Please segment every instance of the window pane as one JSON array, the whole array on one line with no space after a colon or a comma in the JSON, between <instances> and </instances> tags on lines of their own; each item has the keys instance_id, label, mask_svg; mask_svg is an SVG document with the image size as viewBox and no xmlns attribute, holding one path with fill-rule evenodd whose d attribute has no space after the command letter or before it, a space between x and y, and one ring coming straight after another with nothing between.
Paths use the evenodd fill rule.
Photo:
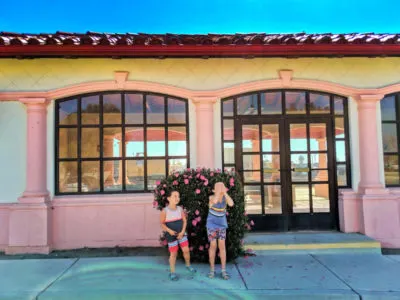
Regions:
<instances>
[{"instance_id":1,"label":"window pane","mask_svg":"<svg viewBox=\"0 0 400 300\"><path fill-rule=\"evenodd\" d=\"M243 174L244 182L249 183L261 182L261 175L260 177L261 172L259 171L244 171Z\"/></svg>"},{"instance_id":2,"label":"window pane","mask_svg":"<svg viewBox=\"0 0 400 300\"><path fill-rule=\"evenodd\" d=\"M396 115L395 100L395 96L391 96L383 98L380 103L381 109L381 117L383 121L392 121L396 120Z\"/></svg>"},{"instance_id":3,"label":"window pane","mask_svg":"<svg viewBox=\"0 0 400 300\"><path fill-rule=\"evenodd\" d=\"M307 141L306 124L290 124L290 151L307 151Z\"/></svg>"},{"instance_id":4,"label":"window pane","mask_svg":"<svg viewBox=\"0 0 400 300\"><path fill-rule=\"evenodd\" d=\"M329 212L330 210L330 204L329 189L329 185L327 184L314 184L313 183L312 188L313 209L314 213Z\"/></svg>"},{"instance_id":5,"label":"window pane","mask_svg":"<svg viewBox=\"0 0 400 300\"><path fill-rule=\"evenodd\" d=\"M308 182L308 158L307 154L291 154L291 168L294 168L299 170L292 171L291 173L292 179L290 179L294 182Z\"/></svg>"},{"instance_id":6,"label":"window pane","mask_svg":"<svg viewBox=\"0 0 400 300\"><path fill-rule=\"evenodd\" d=\"M165 156L165 128L161 127L148 127L147 130L147 156Z\"/></svg>"},{"instance_id":7,"label":"window pane","mask_svg":"<svg viewBox=\"0 0 400 300\"><path fill-rule=\"evenodd\" d=\"M126 188L128 191L131 190L144 190L144 160L129 160L127 161L126 162Z\"/></svg>"},{"instance_id":8,"label":"window pane","mask_svg":"<svg viewBox=\"0 0 400 300\"><path fill-rule=\"evenodd\" d=\"M77 156L77 128L60 128L59 131L59 158L76 158Z\"/></svg>"},{"instance_id":9,"label":"window pane","mask_svg":"<svg viewBox=\"0 0 400 300\"><path fill-rule=\"evenodd\" d=\"M233 120L229 120L225 119L224 121L223 119L223 139L226 140L234 140L234 122Z\"/></svg>"},{"instance_id":10,"label":"window pane","mask_svg":"<svg viewBox=\"0 0 400 300\"><path fill-rule=\"evenodd\" d=\"M339 162L345 162L346 160L345 142L343 141L336 141L336 161Z\"/></svg>"},{"instance_id":11,"label":"window pane","mask_svg":"<svg viewBox=\"0 0 400 300\"><path fill-rule=\"evenodd\" d=\"M330 97L327 95L317 94L311 93L310 96L310 113L313 114L329 114L330 112Z\"/></svg>"},{"instance_id":12,"label":"window pane","mask_svg":"<svg viewBox=\"0 0 400 300\"><path fill-rule=\"evenodd\" d=\"M168 99L168 123L186 123L186 102L180 100L169 98Z\"/></svg>"},{"instance_id":13,"label":"window pane","mask_svg":"<svg viewBox=\"0 0 400 300\"><path fill-rule=\"evenodd\" d=\"M292 194L293 212L296 213L306 213L310 212L310 203L309 190L309 186L304 184L294 184L296 185L292 185Z\"/></svg>"},{"instance_id":14,"label":"window pane","mask_svg":"<svg viewBox=\"0 0 400 300\"><path fill-rule=\"evenodd\" d=\"M306 103L305 92L285 92L285 96L286 112L288 114L305 114L306 112Z\"/></svg>"},{"instance_id":15,"label":"window pane","mask_svg":"<svg viewBox=\"0 0 400 300\"><path fill-rule=\"evenodd\" d=\"M344 119L343 117L336 117L335 120L335 138L345 138L345 134Z\"/></svg>"},{"instance_id":16,"label":"window pane","mask_svg":"<svg viewBox=\"0 0 400 300\"><path fill-rule=\"evenodd\" d=\"M163 96L147 95L146 98L146 111L147 123L150 124L160 124L165 123L165 103L164 98Z\"/></svg>"},{"instance_id":17,"label":"window pane","mask_svg":"<svg viewBox=\"0 0 400 300\"><path fill-rule=\"evenodd\" d=\"M103 164L104 168L103 166L104 172L103 171L104 184L104 191L121 191L122 189L122 161L120 160L113 160L111 161L104 161Z\"/></svg>"},{"instance_id":18,"label":"window pane","mask_svg":"<svg viewBox=\"0 0 400 300\"><path fill-rule=\"evenodd\" d=\"M322 151L327 150L327 137L326 124L324 123L313 123L309 125L310 127L310 150L313 151Z\"/></svg>"},{"instance_id":19,"label":"window pane","mask_svg":"<svg viewBox=\"0 0 400 300\"><path fill-rule=\"evenodd\" d=\"M82 192L99 192L100 190L100 165L99 161L83 161L81 167L82 188Z\"/></svg>"},{"instance_id":20,"label":"window pane","mask_svg":"<svg viewBox=\"0 0 400 300\"><path fill-rule=\"evenodd\" d=\"M385 181L386 185L396 185L400 184L399 177L399 165L398 156L396 155L385 155L384 158Z\"/></svg>"},{"instance_id":21,"label":"window pane","mask_svg":"<svg viewBox=\"0 0 400 300\"><path fill-rule=\"evenodd\" d=\"M282 93L280 92L271 92L267 93L261 93L261 114L282 114Z\"/></svg>"},{"instance_id":22,"label":"window pane","mask_svg":"<svg viewBox=\"0 0 400 300\"><path fill-rule=\"evenodd\" d=\"M347 186L347 182L346 165L344 164L338 164L336 169L337 171L337 184L339 187L342 186Z\"/></svg>"},{"instance_id":23,"label":"window pane","mask_svg":"<svg viewBox=\"0 0 400 300\"><path fill-rule=\"evenodd\" d=\"M262 125L262 151L265 152L279 152L279 126L278 124L274 124L272 125Z\"/></svg>"},{"instance_id":24,"label":"window pane","mask_svg":"<svg viewBox=\"0 0 400 300\"><path fill-rule=\"evenodd\" d=\"M177 172L180 172L186 169L187 167L187 159L169 159L169 169L168 167L169 174Z\"/></svg>"},{"instance_id":25,"label":"window pane","mask_svg":"<svg viewBox=\"0 0 400 300\"><path fill-rule=\"evenodd\" d=\"M328 170L313 170L312 173L312 181L314 182L329 181L328 172Z\"/></svg>"},{"instance_id":26,"label":"window pane","mask_svg":"<svg viewBox=\"0 0 400 300\"><path fill-rule=\"evenodd\" d=\"M245 185L244 187L245 201L245 208L248 214L260 214L262 213L261 194L261 187L259 186L249 186Z\"/></svg>"},{"instance_id":27,"label":"window pane","mask_svg":"<svg viewBox=\"0 0 400 300\"><path fill-rule=\"evenodd\" d=\"M240 115L257 115L258 113L258 99L257 101L258 95L256 94L251 94L253 95L248 95L240 97L237 98L237 114Z\"/></svg>"},{"instance_id":28,"label":"window pane","mask_svg":"<svg viewBox=\"0 0 400 300\"><path fill-rule=\"evenodd\" d=\"M334 113L337 115L343 115L344 113L344 102L343 104L344 99L339 97L334 97L333 102L334 100Z\"/></svg>"},{"instance_id":29,"label":"window pane","mask_svg":"<svg viewBox=\"0 0 400 300\"><path fill-rule=\"evenodd\" d=\"M126 143L125 156L128 157L143 157L144 155L144 130L141 126L140 128L134 127L126 127L125 130L125 145Z\"/></svg>"},{"instance_id":30,"label":"window pane","mask_svg":"<svg viewBox=\"0 0 400 300\"><path fill-rule=\"evenodd\" d=\"M160 160L148 160L147 163L147 169L148 189L150 190L154 189L156 186L156 182L157 180L161 180L166 175L165 173L166 161L162 159Z\"/></svg>"},{"instance_id":31,"label":"window pane","mask_svg":"<svg viewBox=\"0 0 400 300\"><path fill-rule=\"evenodd\" d=\"M95 96L83 97L81 101L81 120L82 124L99 124L99 113L100 111L99 96Z\"/></svg>"},{"instance_id":32,"label":"window pane","mask_svg":"<svg viewBox=\"0 0 400 300\"><path fill-rule=\"evenodd\" d=\"M310 154L311 162L311 168L314 169L323 169L327 168L327 156L326 152L324 153L312 153Z\"/></svg>"},{"instance_id":33,"label":"window pane","mask_svg":"<svg viewBox=\"0 0 400 300\"><path fill-rule=\"evenodd\" d=\"M233 100L231 99L229 100L224 100L223 103L223 116L232 116L234 115L233 110Z\"/></svg>"},{"instance_id":34,"label":"window pane","mask_svg":"<svg viewBox=\"0 0 400 300\"><path fill-rule=\"evenodd\" d=\"M386 152L397 152L398 150L398 145L397 134L396 123L392 124L382 124L382 129L383 147L383 151Z\"/></svg>"},{"instance_id":35,"label":"window pane","mask_svg":"<svg viewBox=\"0 0 400 300\"><path fill-rule=\"evenodd\" d=\"M235 154L234 143L224 143L224 164L234 164L235 162Z\"/></svg>"},{"instance_id":36,"label":"window pane","mask_svg":"<svg viewBox=\"0 0 400 300\"><path fill-rule=\"evenodd\" d=\"M259 125L243 125L242 128L242 142L243 152L258 152L260 151L259 130Z\"/></svg>"},{"instance_id":37,"label":"window pane","mask_svg":"<svg viewBox=\"0 0 400 300\"><path fill-rule=\"evenodd\" d=\"M103 123L106 124L121 124L121 117L122 119L121 112L122 112L121 107L121 94L111 94L107 95L103 95Z\"/></svg>"},{"instance_id":38,"label":"window pane","mask_svg":"<svg viewBox=\"0 0 400 300\"><path fill-rule=\"evenodd\" d=\"M99 129L97 128L82 128L81 135L81 157L90 157L94 158L99 156L100 149L99 134Z\"/></svg>"},{"instance_id":39,"label":"window pane","mask_svg":"<svg viewBox=\"0 0 400 300\"><path fill-rule=\"evenodd\" d=\"M260 155L256 154L258 155L243 155L243 169L246 170L259 170L260 168Z\"/></svg>"},{"instance_id":40,"label":"window pane","mask_svg":"<svg viewBox=\"0 0 400 300\"><path fill-rule=\"evenodd\" d=\"M168 155L171 156L185 156L187 152L186 129L186 127L168 127Z\"/></svg>"},{"instance_id":41,"label":"window pane","mask_svg":"<svg viewBox=\"0 0 400 300\"><path fill-rule=\"evenodd\" d=\"M72 125L77 124L77 101L78 100L74 99L72 100L64 101L59 103L59 124L62 125Z\"/></svg>"},{"instance_id":42,"label":"window pane","mask_svg":"<svg viewBox=\"0 0 400 300\"><path fill-rule=\"evenodd\" d=\"M103 157L122 157L122 153L121 136L122 135L120 126L116 128L104 128L103 131Z\"/></svg>"},{"instance_id":43,"label":"window pane","mask_svg":"<svg viewBox=\"0 0 400 300\"><path fill-rule=\"evenodd\" d=\"M264 182L267 183L279 183L280 181L280 155L278 154L264 154L263 157L263 162Z\"/></svg>"},{"instance_id":44,"label":"window pane","mask_svg":"<svg viewBox=\"0 0 400 300\"><path fill-rule=\"evenodd\" d=\"M281 200L281 186L279 185L266 185L268 186L264 186L264 196L265 210L265 214L280 214L282 213Z\"/></svg>"},{"instance_id":45,"label":"window pane","mask_svg":"<svg viewBox=\"0 0 400 300\"><path fill-rule=\"evenodd\" d=\"M77 162L60 162L59 165L59 177L58 181L59 191L61 193L73 193L78 192L78 183Z\"/></svg>"},{"instance_id":46,"label":"window pane","mask_svg":"<svg viewBox=\"0 0 400 300\"><path fill-rule=\"evenodd\" d=\"M125 123L128 124L143 124L143 95L141 94L126 94L125 97Z\"/></svg>"}]
</instances>

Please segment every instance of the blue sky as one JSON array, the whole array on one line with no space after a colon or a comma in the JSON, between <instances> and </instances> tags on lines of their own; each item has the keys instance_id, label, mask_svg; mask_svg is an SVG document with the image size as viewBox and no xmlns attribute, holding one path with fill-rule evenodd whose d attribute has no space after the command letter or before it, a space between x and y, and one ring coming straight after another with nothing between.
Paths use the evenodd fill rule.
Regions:
<instances>
[{"instance_id":1,"label":"blue sky","mask_svg":"<svg viewBox=\"0 0 400 300\"><path fill-rule=\"evenodd\" d=\"M398 19L398 13L400 6L400 0L382 0L378 1L330 0L309 1L299 0L246 0L236 1L216 0L212 1L190 0L123 0L113 1L73 0L69 1L47 0L21 0L19 1L1 1L0 31L23 32L29 32L33 33L62 31L75 32L97 31L101 32L184 33L243 33L258 32L277 33L306 32L310 33L371 32L389 33L400 32L400 23Z\"/></svg>"}]
</instances>

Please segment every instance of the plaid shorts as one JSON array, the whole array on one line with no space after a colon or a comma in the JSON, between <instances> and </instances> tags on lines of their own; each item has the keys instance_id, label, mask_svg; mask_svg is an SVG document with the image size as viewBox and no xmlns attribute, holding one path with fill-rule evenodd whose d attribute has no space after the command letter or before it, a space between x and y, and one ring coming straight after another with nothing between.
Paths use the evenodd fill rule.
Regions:
<instances>
[{"instance_id":1,"label":"plaid shorts","mask_svg":"<svg viewBox=\"0 0 400 300\"><path fill-rule=\"evenodd\" d=\"M207 228L207 233L209 242L219 239L217 240L226 240L226 228L216 228L218 229L212 228Z\"/></svg>"}]
</instances>

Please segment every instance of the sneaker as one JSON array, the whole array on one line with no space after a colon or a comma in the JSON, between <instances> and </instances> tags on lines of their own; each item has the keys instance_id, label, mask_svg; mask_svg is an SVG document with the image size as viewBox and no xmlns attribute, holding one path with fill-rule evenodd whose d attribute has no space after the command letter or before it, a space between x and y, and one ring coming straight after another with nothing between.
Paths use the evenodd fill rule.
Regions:
<instances>
[{"instance_id":1,"label":"sneaker","mask_svg":"<svg viewBox=\"0 0 400 300\"><path fill-rule=\"evenodd\" d=\"M190 273L194 274L198 271L195 269L191 266L186 266L186 268Z\"/></svg>"},{"instance_id":2,"label":"sneaker","mask_svg":"<svg viewBox=\"0 0 400 300\"><path fill-rule=\"evenodd\" d=\"M179 278L177 274L175 273L170 273L169 275L169 279L172 281L177 281Z\"/></svg>"}]
</instances>

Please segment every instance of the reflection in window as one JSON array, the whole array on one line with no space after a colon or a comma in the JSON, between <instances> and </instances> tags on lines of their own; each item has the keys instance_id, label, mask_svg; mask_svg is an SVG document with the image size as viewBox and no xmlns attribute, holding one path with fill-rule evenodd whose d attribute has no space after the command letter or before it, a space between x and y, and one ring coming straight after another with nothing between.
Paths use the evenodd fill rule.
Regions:
<instances>
[{"instance_id":1,"label":"reflection in window","mask_svg":"<svg viewBox=\"0 0 400 300\"><path fill-rule=\"evenodd\" d=\"M107 93L78 96L70 99L63 99L56 102L57 119L56 128L57 139L56 155L57 159L56 170L57 185L56 194L92 193L107 192L111 193L122 192L138 192L149 191L154 188L156 182L168 173L185 169L189 166L187 110L187 101L162 95L155 95L136 92L111 92Z\"/></svg>"},{"instance_id":2,"label":"reflection in window","mask_svg":"<svg viewBox=\"0 0 400 300\"><path fill-rule=\"evenodd\" d=\"M387 96L380 102L382 126L382 141L384 156L384 162L385 182L387 186L400 186L400 174L399 165L400 157L399 146L400 138L399 134L400 126L400 93Z\"/></svg>"}]
</instances>

